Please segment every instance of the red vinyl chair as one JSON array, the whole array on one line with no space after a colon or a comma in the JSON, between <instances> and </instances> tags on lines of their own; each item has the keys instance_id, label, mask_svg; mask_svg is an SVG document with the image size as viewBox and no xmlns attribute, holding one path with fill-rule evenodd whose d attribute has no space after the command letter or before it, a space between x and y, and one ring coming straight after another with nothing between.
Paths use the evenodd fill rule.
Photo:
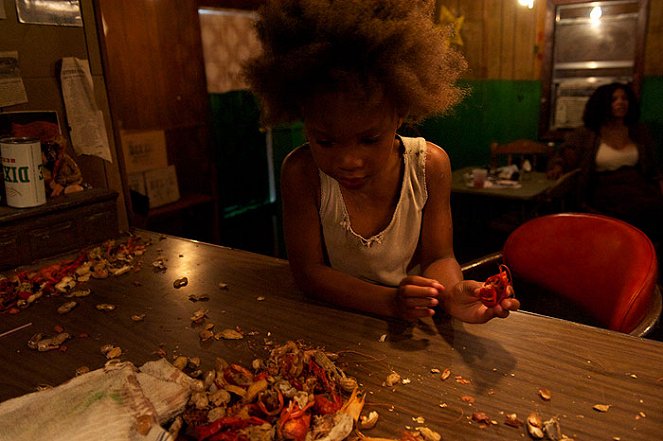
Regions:
<instances>
[{"instance_id":1,"label":"red vinyl chair","mask_svg":"<svg viewBox=\"0 0 663 441\"><path fill-rule=\"evenodd\" d=\"M501 258L510 268L514 281L514 288L524 310L586 323L621 332L641 336L646 335L656 324L661 313L661 294L657 282L657 259L653 244L643 232L627 223L610 217L594 214L564 213L538 217L523 224L510 234L505 243L502 252L463 266L466 275L489 262L495 263Z\"/></svg>"}]
</instances>

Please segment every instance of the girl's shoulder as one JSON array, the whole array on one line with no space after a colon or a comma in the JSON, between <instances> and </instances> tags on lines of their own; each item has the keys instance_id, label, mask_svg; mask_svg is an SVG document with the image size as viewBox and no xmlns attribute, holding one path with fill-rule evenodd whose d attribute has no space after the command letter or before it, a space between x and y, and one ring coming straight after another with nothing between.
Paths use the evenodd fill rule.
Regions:
<instances>
[{"instance_id":1,"label":"girl's shoulder","mask_svg":"<svg viewBox=\"0 0 663 441\"><path fill-rule=\"evenodd\" d=\"M301 161L308 157L312 158L309 144L305 143L296 147L291 151L287 154L284 160L284 163L288 162L292 163Z\"/></svg>"},{"instance_id":2,"label":"girl's shoulder","mask_svg":"<svg viewBox=\"0 0 663 441\"><path fill-rule=\"evenodd\" d=\"M282 179L286 179L291 178L299 180L305 180L304 182L314 183L318 182L318 169L312 155L308 144L303 144L290 152L283 161L281 171Z\"/></svg>"},{"instance_id":3,"label":"girl's shoulder","mask_svg":"<svg viewBox=\"0 0 663 441\"><path fill-rule=\"evenodd\" d=\"M426 168L429 175L431 171L432 172L446 172L450 170L450 160L448 155L446 151L441 147L429 141L426 141Z\"/></svg>"}]
</instances>

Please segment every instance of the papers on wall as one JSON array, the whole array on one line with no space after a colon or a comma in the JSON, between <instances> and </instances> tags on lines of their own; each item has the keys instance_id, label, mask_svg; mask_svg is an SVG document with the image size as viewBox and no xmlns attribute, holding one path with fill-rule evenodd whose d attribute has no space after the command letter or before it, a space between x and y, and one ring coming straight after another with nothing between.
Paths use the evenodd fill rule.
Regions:
<instances>
[{"instance_id":1,"label":"papers on wall","mask_svg":"<svg viewBox=\"0 0 663 441\"><path fill-rule=\"evenodd\" d=\"M5 51L0 53L0 107L4 107L28 102L26 93L22 78L20 74L18 55L18 51Z\"/></svg>"},{"instance_id":2,"label":"papers on wall","mask_svg":"<svg viewBox=\"0 0 663 441\"><path fill-rule=\"evenodd\" d=\"M62 58L61 77L62 90L68 122L71 130L70 135L74 151L79 155L94 155L112 163L112 159L103 114L96 104L92 79L88 62L74 57Z\"/></svg>"}]
</instances>

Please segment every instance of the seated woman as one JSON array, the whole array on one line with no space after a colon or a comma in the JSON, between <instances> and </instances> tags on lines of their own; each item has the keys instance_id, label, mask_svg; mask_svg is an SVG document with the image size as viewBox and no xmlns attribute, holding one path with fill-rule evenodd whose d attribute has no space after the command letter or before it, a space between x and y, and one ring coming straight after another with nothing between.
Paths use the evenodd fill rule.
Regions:
<instances>
[{"instance_id":1,"label":"seated woman","mask_svg":"<svg viewBox=\"0 0 663 441\"><path fill-rule=\"evenodd\" d=\"M620 83L612 83L598 87L587 102L583 116L584 125L571 133L563 144L548 173L549 177L554 178L569 170L580 168L578 184L578 202L580 210L600 213L621 219L643 230L655 244L661 242L663 230L663 183L654 158L655 145L645 126L639 122L639 106L634 93L628 85Z\"/></svg>"}]
</instances>

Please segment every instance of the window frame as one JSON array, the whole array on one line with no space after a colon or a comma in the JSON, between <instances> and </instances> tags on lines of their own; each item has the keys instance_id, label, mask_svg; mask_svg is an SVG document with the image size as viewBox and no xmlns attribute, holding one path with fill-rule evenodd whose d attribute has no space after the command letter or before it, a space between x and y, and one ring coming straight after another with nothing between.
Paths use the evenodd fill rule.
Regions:
<instances>
[{"instance_id":1,"label":"window frame","mask_svg":"<svg viewBox=\"0 0 663 441\"><path fill-rule=\"evenodd\" d=\"M552 106L553 98L552 94L554 90L553 84L554 48L554 41L557 7L565 5L591 4L596 2L585 0L547 0L544 33L545 44L541 72L542 90L540 104L539 127L539 137L543 140L554 141L561 141L570 129L555 129L551 127ZM636 30L635 49L632 86L636 95L640 96L644 66L646 32L648 15L649 0L638 0L638 16Z\"/></svg>"}]
</instances>

